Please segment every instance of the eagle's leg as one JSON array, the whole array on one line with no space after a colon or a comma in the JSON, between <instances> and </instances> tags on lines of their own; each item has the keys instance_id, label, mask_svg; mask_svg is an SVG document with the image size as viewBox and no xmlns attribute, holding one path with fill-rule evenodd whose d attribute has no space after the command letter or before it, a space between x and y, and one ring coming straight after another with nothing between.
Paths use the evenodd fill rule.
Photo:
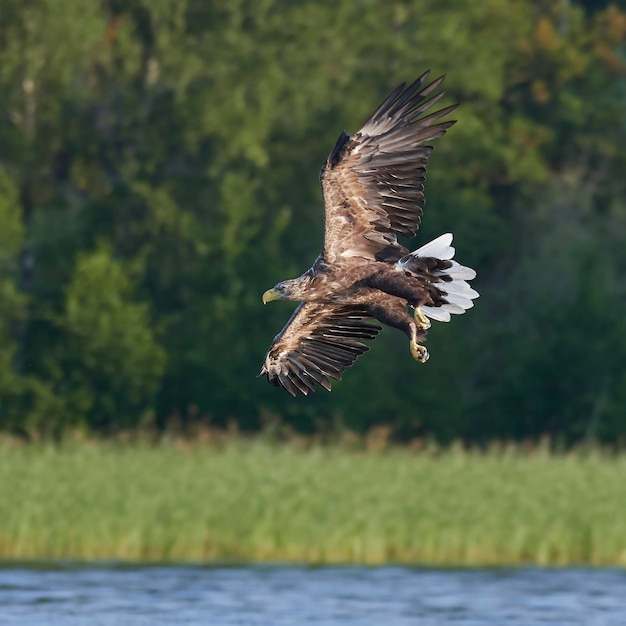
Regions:
<instances>
[{"instance_id":1,"label":"eagle's leg","mask_svg":"<svg viewBox=\"0 0 626 626\"><path fill-rule=\"evenodd\" d=\"M426 330L431 327L431 323L429 319L422 312L419 306L416 306L414 312L414 318L415 322L420 329Z\"/></svg>"},{"instance_id":2,"label":"eagle's leg","mask_svg":"<svg viewBox=\"0 0 626 626\"><path fill-rule=\"evenodd\" d=\"M391 302L386 302L383 304L375 304L369 305L368 310L370 315L385 324L399 329L405 332L410 340L410 348L412 356L418 361L422 363L426 362L429 358L429 354L426 348L417 342L425 338L425 330L417 325L414 320L407 312L405 303L401 299L390 298Z\"/></svg>"},{"instance_id":3,"label":"eagle's leg","mask_svg":"<svg viewBox=\"0 0 626 626\"><path fill-rule=\"evenodd\" d=\"M430 321L421 311L420 307L428 296L428 291L424 284L415 278L385 267L384 269L374 272L365 279L365 284L393 296L404 299L411 305L415 307L414 316L415 323L420 330L425 330L429 329L431 325Z\"/></svg>"}]
</instances>

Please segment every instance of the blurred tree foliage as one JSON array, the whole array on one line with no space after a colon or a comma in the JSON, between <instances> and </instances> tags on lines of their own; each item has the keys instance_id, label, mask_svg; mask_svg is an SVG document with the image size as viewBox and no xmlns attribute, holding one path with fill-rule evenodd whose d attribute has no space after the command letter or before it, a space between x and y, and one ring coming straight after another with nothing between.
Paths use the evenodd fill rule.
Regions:
<instances>
[{"instance_id":1,"label":"blurred tree foliage","mask_svg":"<svg viewBox=\"0 0 626 626\"><path fill-rule=\"evenodd\" d=\"M266 0L64 0L62 12L54 0L0 0L0 412L1 428L29 434L80 427L105 432L151 424L200 421L254 428L279 418L305 432L340 423L358 430L389 423L399 437L527 438L549 434L570 442L582 438L617 439L626 436L626 79L626 6L604 2L489 0L477 3L419 0L341 2ZM412 362L404 336L387 329L332 393L294 400L255 377L270 341L292 310L282 302L263 309L259 294L277 281L304 272L320 250L323 222L317 172L342 128L354 133L387 91L429 67L448 74L449 100L461 101L457 124L439 144L431 160L427 212L419 242L453 229L461 261L478 268L481 299L469 314L430 331L431 361L424 368Z\"/></svg>"}]
</instances>

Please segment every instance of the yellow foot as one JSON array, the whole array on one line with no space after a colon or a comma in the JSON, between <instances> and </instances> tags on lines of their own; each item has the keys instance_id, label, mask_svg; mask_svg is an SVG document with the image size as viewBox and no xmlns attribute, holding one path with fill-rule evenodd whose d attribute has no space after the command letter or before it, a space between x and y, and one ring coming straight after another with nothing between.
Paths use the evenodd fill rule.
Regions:
<instances>
[{"instance_id":1,"label":"yellow foot","mask_svg":"<svg viewBox=\"0 0 626 626\"><path fill-rule=\"evenodd\" d=\"M429 354L427 350L424 346L418 344L413 340L411 340L410 345L411 352L413 357L419 362L424 363L429 359Z\"/></svg>"},{"instance_id":2,"label":"yellow foot","mask_svg":"<svg viewBox=\"0 0 626 626\"><path fill-rule=\"evenodd\" d=\"M414 313L414 319L419 330L426 330L431 327L431 323L429 319L422 313L420 307L416 307Z\"/></svg>"}]
</instances>

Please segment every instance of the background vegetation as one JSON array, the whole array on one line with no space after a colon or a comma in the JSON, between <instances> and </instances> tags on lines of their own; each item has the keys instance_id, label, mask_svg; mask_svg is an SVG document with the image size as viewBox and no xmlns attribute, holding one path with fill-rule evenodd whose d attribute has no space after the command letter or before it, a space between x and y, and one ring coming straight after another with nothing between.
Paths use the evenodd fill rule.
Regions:
<instances>
[{"instance_id":1,"label":"background vegetation","mask_svg":"<svg viewBox=\"0 0 626 626\"><path fill-rule=\"evenodd\" d=\"M208 423L254 429L280 421L306 433L343 425L358 431L388 423L397 438L535 438L546 433L567 442L583 438L623 439L626 434L626 149L626 5L562 0L488 0L460 3L431 0L287 2L283 0L62 0L0 1L0 428L28 436L82 429L105 433L122 429ZM279 280L300 274L319 253L323 217L316 173L343 127L353 133L390 89L429 68L448 75L449 102L461 101L457 124L438 145L431 161L427 209L419 242L453 230L460 260L478 269L479 305L464 317L433 329L429 338L430 361L424 368L412 362L404 337L389 329L331 393L295 400L255 378L268 345L290 314L289 304L262 308L260 294Z\"/></svg>"},{"instance_id":2,"label":"background vegetation","mask_svg":"<svg viewBox=\"0 0 626 626\"><path fill-rule=\"evenodd\" d=\"M421 563L457 565L516 564L626 566L626 488L623 478L626 468L626 455L606 455L597 450L556 456L539 447L530 452L514 448L491 448L487 454L434 447L417 454L399 447L376 449L380 441L357 441L331 446L309 446L304 442L279 445L264 440L245 441L232 438L192 445L170 439L156 446L141 441L128 445L117 443L70 442L62 446L0 444L0 559L111 559L150 561L255 561L324 563Z\"/></svg>"}]
</instances>

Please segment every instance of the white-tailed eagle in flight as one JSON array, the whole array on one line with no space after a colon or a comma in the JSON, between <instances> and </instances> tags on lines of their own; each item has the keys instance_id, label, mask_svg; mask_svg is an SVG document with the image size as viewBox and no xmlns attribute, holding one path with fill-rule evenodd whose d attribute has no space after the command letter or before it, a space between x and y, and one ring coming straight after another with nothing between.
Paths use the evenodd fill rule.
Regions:
<instances>
[{"instance_id":1,"label":"white-tailed eagle in flight","mask_svg":"<svg viewBox=\"0 0 626 626\"><path fill-rule=\"evenodd\" d=\"M381 328L373 320L402 330L408 335L412 357L424 363L430 355L422 344L431 320L450 321L450 314L461 314L471 307L478 294L466 281L475 278L475 271L453 260L452 234L444 234L411 253L397 241L397 235L414 237L419 227L425 201L423 193L427 160L433 149L428 143L442 136L455 121L438 121L452 111L456 104L425 115L446 93L438 90L444 80L443 76L429 83L426 72L409 86L403 84L391 93L354 136L342 133L322 169L320 176L325 208L325 234L323 250L310 269L297 278L283 281L263 294L263 303L278 299L301 302L284 328L275 338L267 354L261 371L273 385L283 387L293 395L315 391L316 383L330 391L330 378L340 380L343 371L368 349L363 340L374 339Z\"/></svg>"}]
</instances>

